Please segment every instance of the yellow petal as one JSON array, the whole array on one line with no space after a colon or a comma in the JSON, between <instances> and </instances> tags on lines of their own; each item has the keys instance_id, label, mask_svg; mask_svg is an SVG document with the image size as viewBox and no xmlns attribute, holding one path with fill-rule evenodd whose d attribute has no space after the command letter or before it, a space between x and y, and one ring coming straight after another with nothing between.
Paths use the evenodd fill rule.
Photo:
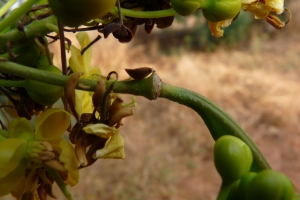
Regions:
<instances>
[{"instance_id":1,"label":"yellow petal","mask_svg":"<svg viewBox=\"0 0 300 200\"><path fill-rule=\"evenodd\" d=\"M92 100L92 96L90 96L89 92L85 91L77 90L75 92L75 100L76 106L75 104L75 109L79 117L80 116L84 113L92 113L93 109L94 109L93 107Z\"/></svg>"},{"instance_id":2,"label":"yellow petal","mask_svg":"<svg viewBox=\"0 0 300 200\"><path fill-rule=\"evenodd\" d=\"M36 123L36 130L35 132L36 140L41 141L47 141L51 143L53 145L58 145L61 139L61 135L66 131L70 123L70 117L69 113L62 109L58 108L51 108L42 113L39 117Z\"/></svg>"},{"instance_id":3,"label":"yellow petal","mask_svg":"<svg viewBox=\"0 0 300 200\"><path fill-rule=\"evenodd\" d=\"M69 59L69 63L70 67L74 73L80 72L84 72L85 74L86 70L86 69L83 62L81 54L79 49L78 49L72 45L70 48L71 56Z\"/></svg>"},{"instance_id":4,"label":"yellow petal","mask_svg":"<svg viewBox=\"0 0 300 200\"><path fill-rule=\"evenodd\" d=\"M90 40L88 34L85 32L79 32L76 36L77 39L81 46L81 51L84 47L85 48L90 44ZM88 48L84 53L82 56L82 61L85 68L85 72L89 72L88 71L90 67L90 64L92 56L92 49L90 48Z\"/></svg>"},{"instance_id":5,"label":"yellow petal","mask_svg":"<svg viewBox=\"0 0 300 200\"><path fill-rule=\"evenodd\" d=\"M78 171L79 164L78 160L77 160L73 146L68 142L66 140L62 139L59 145L62 151L62 152L59 158L62 163L64 163L64 166L65 168L68 172L68 177L66 181L66 183L72 186L76 185L78 183L79 175L79 169Z\"/></svg>"},{"instance_id":6,"label":"yellow petal","mask_svg":"<svg viewBox=\"0 0 300 200\"><path fill-rule=\"evenodd\" d=\"M108 126L105 124L99 123L97 124L90 124L83 128L84 131L89 134L93 134L98 136L102 138L108 138L110 137L117 132L118 132L116 128Z\"/></svg>"},{"instance_id":7,"label":"yellow petal","mask_svg":"<svg viewBox=\"0 0 300 200\"><path fill-rule=\"evenodd\" d=\"M0 196L3 196L8 194L22 181L25 176L25 166L24 162L23 162L19 164L17 168L6 176L0 179Z\"/></svg>"},{"instance_id":8,"label":"yellow petal","mask_svg":"<svg viewBox=\"0 0 300 200\"><path fill-rule=\"evenodd\" d=\"M256 3L248 4L242 4L242 8L246 11L252 12L255 16L256 19L261 19L267 17L271 10L271 8L267 6L269 5L263 4L260 2L254 2Z\"/></svg>"},{"instance_id":9,"label":"yellow petal","mask_svg":"<svg viewBox=\"0 0 300 200\"><path fill-rule=\"evenodd\" d=\"M18 138L23 139L29 141L34 139L34 132L27 119L23 118L18 118L11 121L11 122L8 127L8 131L10 139L11 138Z\"/></svg>"},{"instance_id":10,"label":"yellow petal","mask_svg":"<svg viewBox=\"0 0 300 200\"><path fill-rule=\"evenodd\" d=\"M242 8L246 11L252 12L254 14L256 19L260 19L265 18L269 15L270 12L276 12L277 14L281 14L284 10L284 0L266 0L262 1L248 0L242 0Z\"/></svg>"},{"instance_id":11,"label":"yellow petal","mask_svg":"<svg viewBox=\"0 0 300 200\"><path fill-rule=\"evenodd\" d=\"M0 142L0 179L6 176L17 168L21 161L25 158L26 154L26 152L27 142L23 140L14 138L10 138L12 139L7 139Z\"/></svg>"},{"instance_id":12,"label":"yellow petal","mask_svg":"<svg viewBox=\"0 0 300 200\"><path fill-rule=\"evenodd\" d=\"M105 158L124 159L125 155L124 150L124 140L120 134L119 135L119 131L116 131L106 142L104 148L96 151L97 152L93 154L93 157L94 159Z\"/></svg>"},{"instance_id":13,"label":"yellow petal","mask_svg":"<svg viewBox=\"0 0 300 200\"><path fill-rule=\"evenodd\" d=\"M209 27L211 32L213 36L218 37L222 37L224 32L225 31L221 29L221 27L224 28L228 27L231 24L232 20L233 19L227 19L229 20L225 20L217 22L210 22L209 20Z\"/></svg>"}]
</instances>

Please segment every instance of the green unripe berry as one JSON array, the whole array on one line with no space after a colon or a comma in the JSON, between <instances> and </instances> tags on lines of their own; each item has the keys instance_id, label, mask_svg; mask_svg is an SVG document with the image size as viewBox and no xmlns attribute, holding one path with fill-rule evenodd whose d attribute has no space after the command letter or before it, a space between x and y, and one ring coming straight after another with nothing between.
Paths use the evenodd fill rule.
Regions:
<instances>
[{"instance_id":1,"label":"green unripe berry","mask_svg":"<svg viewBox=\"0 0 300 200\"><path fill-rule=\"evenodd\" d=\"M201 4L202 11L204 16L208 21L213 22L217 22L228 19L232 19L237 16L237 15L240 11L241 7L241 1L239 0L204 0Z\"/></svg>"},{"instance_id":2,"label":"green unripe berry","mask_svg":"<svg viewBox=\"0 0 300 200\"><path fill-rule=\"evenodd\" d=\"M116 4L116 0L48 0L50 6L52 10L55 15L64 25L69 26L75 27L83 24L95 18L100 18L107 14L115 5Z\"/></svg>"},{"instance_id":3,"label":"green unripe berry","mask_svg":"<svg viewBox=\"0 0 300 200\"><path fill-rule=\"evenodd\" d=\"M200 1L198 0L172 0L170 1L173 8L177 13L183 16L185 16L189 15L193 13L198 9L200 8Z\"/></svg>"},{"instance_id":4,"label":"green unripe berry","mask_svg":"<svg viewBox=\"0 0 300 200\"><path fill-rule=\"evenodd\" d=\"M218 172L222 178L224 184L229 184L239 179L250 170L251 164L252 166L253 156L251 150L246 143L245 143L240 139L236 137L228 135L226 135L219 138L216 142L214 148L214 160L215 166Z\"/></svg>"},{"instance_id":5,"label":"green unripe berry","mask_svg":"<svg viewBox=\"0 0 300 200\"><path fill-rule=\"evenodd\" d=\"M63 87L53 85L33 80L29 79L25 79L25 87L28 94L33 100L41 105L46 106L48 106L54 104L62 95L64 90ZM61 71L57 68L56 67L51 65L46 65L48 66L42 66L37 69L39 69L58 74L61 74Z\"/></svg>"}]
</instances>

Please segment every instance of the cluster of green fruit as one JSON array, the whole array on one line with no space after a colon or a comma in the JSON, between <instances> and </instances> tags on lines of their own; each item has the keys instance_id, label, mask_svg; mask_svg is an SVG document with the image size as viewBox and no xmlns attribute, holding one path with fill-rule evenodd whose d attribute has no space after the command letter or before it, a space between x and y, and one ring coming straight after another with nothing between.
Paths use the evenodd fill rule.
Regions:
<instances>
[{"instance_id":1,"label":"cluster of green fruit","mask_svg":"<svg viewBox=\"0 0 300 200\"><path fill-rule=\"evenodd\" d=\"M253 160L251 149L240 139L234 136L225 135L219 138L216 142L214 148L214 160L216 168L222 178L222 184L218 200L292 200L294 197L294 187L292 183L284 174L271 170L267 170L257 171L251 170L251 167Z\"/></svg>"}]
</instances>

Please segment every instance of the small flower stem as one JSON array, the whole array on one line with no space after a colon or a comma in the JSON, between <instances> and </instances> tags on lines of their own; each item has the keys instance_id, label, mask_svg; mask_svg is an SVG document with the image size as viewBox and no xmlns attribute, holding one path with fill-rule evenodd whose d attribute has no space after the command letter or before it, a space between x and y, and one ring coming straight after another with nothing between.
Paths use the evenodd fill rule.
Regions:
<instances>
[{"instance_id":1,"label":"small flower stem","mask_svg":"<svg viewBox=\"0 0 300 200\"><path fill-rule=\"evenodd\" d=\"M60 189L66 197L68 200L72 200L73 199L71 194L59 173L56 171L52 169L45 166L43 167L45 167L47 171L51 176L57 184L58 185Z\"/></svg>"},{"instance_id":2,"label":"small flower stem","mask_svg":"<svg viewBox=\"0 0 300 200\"><path fill-rule=\"evenodd\" d=\"M259 171L265 169L272 169L256 145L245 131L224 111L214 103L200 94L181 88L162 83L160 98L165 98L191 108L199 114L208 128L214 140L215 140L224 135L232 135L237 137L244 141L252 150L254 160L251 171ZM68 77L24 66L8 61L0 61L0 73L5 73L42 82L64 87L68 81ZM151 100L154 99L153 90L153 75L145 79L128 81L117 81L114 86L114 93L122 93L135 95L144 97ZM96 84L96 80L79 79L77 85L77 89L83 90L94 91ZM107 81L108 87L113 81ZM81 88L80 85L89 86Z\"/></svg>"},{"instance_id":3,"label":"small flower stem","mask_svg":"<svg viewBox=\"0 0 300 200\"><path fill-rule=\"evenodd\" d=\"M121 8L121 12L124 16L128 17L141 18L160 18L165 17L174 16L176 13L173 8L163 10L153 11L138 11L129 9ZM116 5L110 12L117 16L118 14L118 9Z\"/></svg>"},{"instance_id":4,"label":"small flower stem","mask_svg":"<svg viewBox=\"0 0 300 200\"><path fill-rule=\"evenodd\" d=\"M13 5L16 1L17 0L9 0L5 5L1 7L0 12L0 17L2 17Z\"/></svg>"},{"instance_id":5,"label":"small flower stem","mask_svg":"<svg viewBox=\"0 0 300 200\"><path fill-rule=\"evenodd\" d=\"M18 19L22 16L28 11L29 11L33 4L37 2L39 0L28 0L26 1L12 12L5 18L1 21L0 22L0 32L5 29L9 26L15 26L17 23Z\"/></svg>"}]
</instances>

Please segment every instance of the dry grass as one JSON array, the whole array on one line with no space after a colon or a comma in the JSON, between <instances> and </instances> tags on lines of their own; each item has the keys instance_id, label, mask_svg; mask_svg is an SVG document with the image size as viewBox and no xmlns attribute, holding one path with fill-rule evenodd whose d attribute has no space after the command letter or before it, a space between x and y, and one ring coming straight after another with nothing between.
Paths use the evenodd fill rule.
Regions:
<instances>
[{"instance_id":1,"label":"dry grass","mask_svg":"<svg viewBox=\"0 0 300 200\"><path fill-rule=\"evenodd\" d=\"M213 100L239 122L244 129L248 132L267 158L274 170L285 173L294 182L296 189L300 191L300 106L300 56L299 31L295 35L292 29L299 27L300 15L296 15L294 21L284 30L274 36L274 41L266 42L254 35L247 51L226 51L221 49L214 53L184 53L169 57L162 55L156 47L155 42L150 46L120 44L112 38L100 41L94 49L94 56L93 65L100 67L105 75L112 70L117 70L122 78L127 78L123 69L146 66L154 68L165 82L195 91ZM99 160L92 166L81 171L80 183L71 189L75 200L92 200L96 199L109 200L145 200L149 199L192 200L215 200L221 181L213 165L212 151L214 142L200 117L192 111L180 105L161 99L154 101L149 101L137 96L138 105L134 116L125 120L121 131L126 143L125 151L126 155L125 160ZM58 190L57 193L58 199L64 199Z\"/></svg>"}]
</instances>

